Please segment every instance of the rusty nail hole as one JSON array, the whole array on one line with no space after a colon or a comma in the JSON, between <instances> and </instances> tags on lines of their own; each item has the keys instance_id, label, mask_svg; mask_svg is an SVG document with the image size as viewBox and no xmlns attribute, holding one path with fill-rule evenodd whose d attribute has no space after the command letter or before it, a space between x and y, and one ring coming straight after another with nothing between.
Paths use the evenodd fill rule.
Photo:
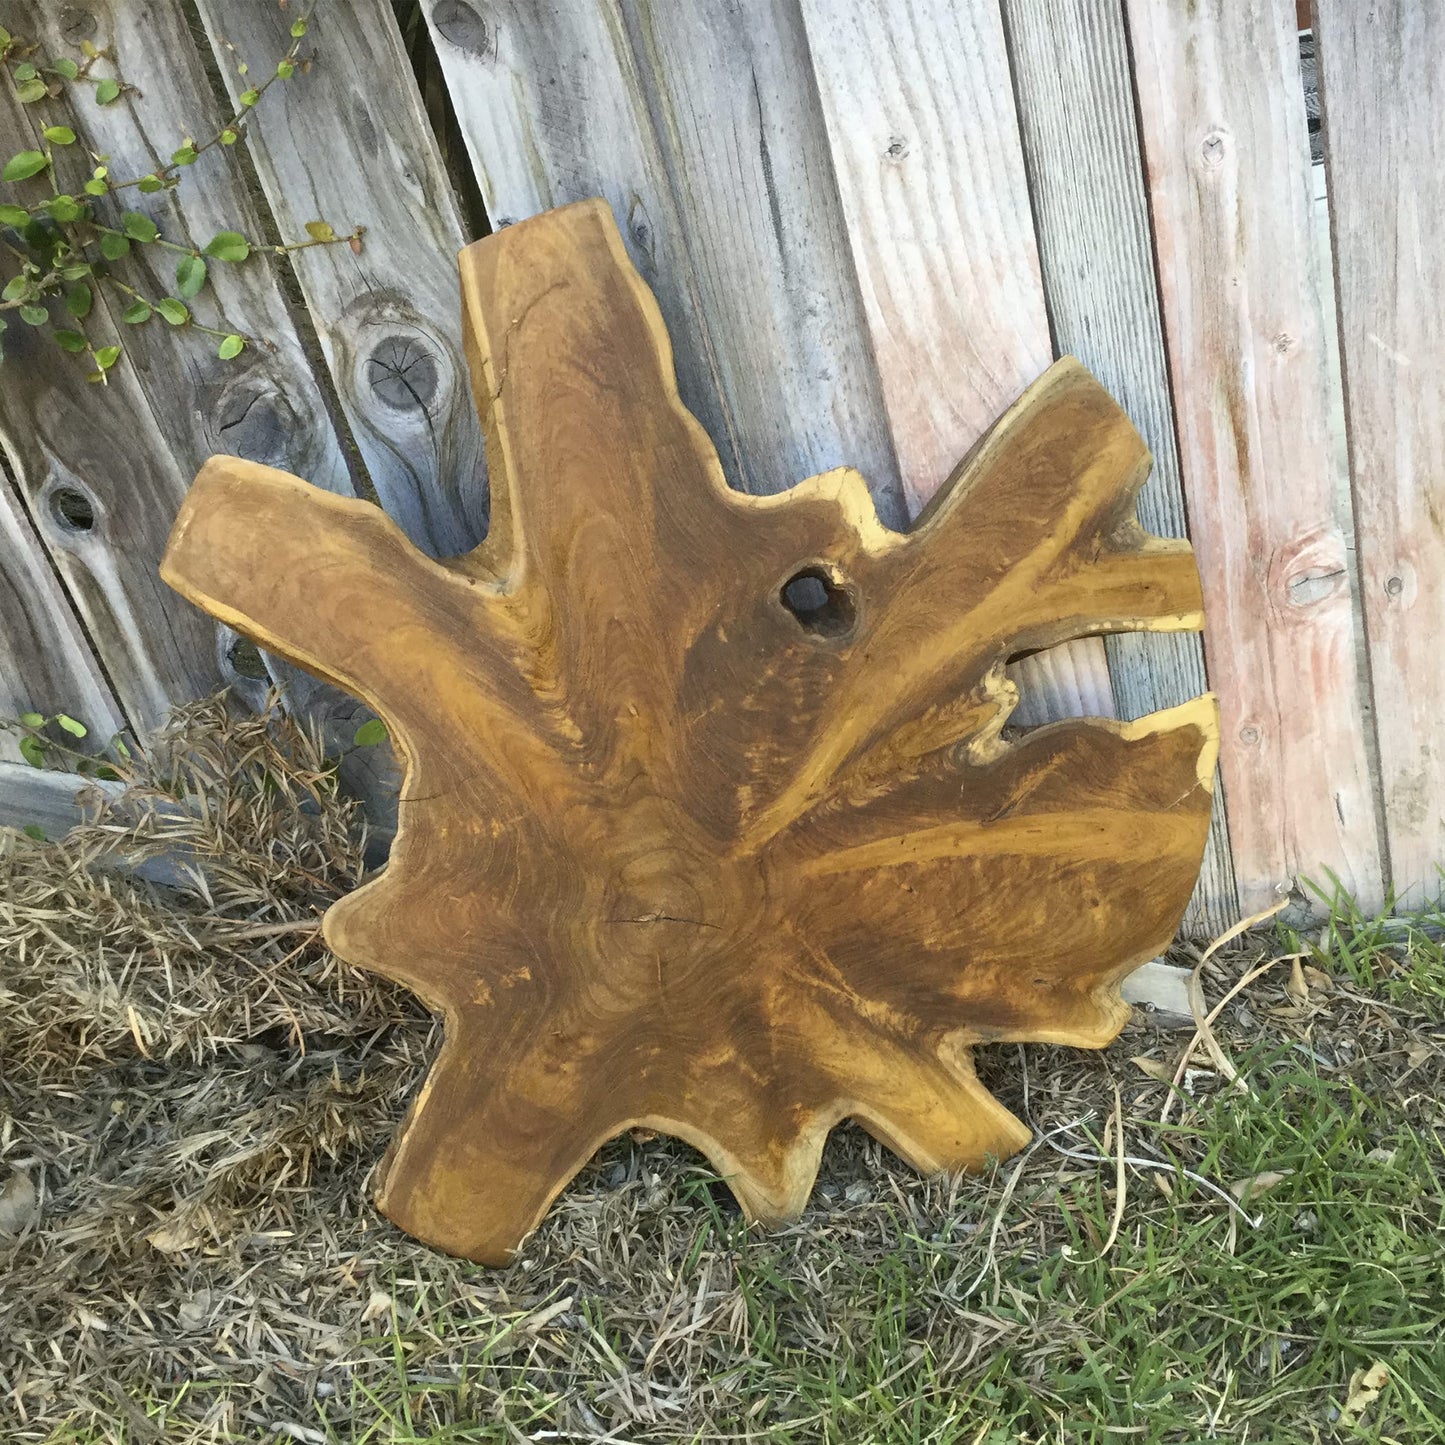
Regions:
<instances>
[{"instance_id":1,"label":"rusty nail hole","mask_svg":"<svg viewBox=\"0 0 1445 1445\"><path fill-rule=\"evenodd\" d=\"M1239 739L1246 744L1253 745L1259 743L1261 735L1259 728L1253 725L1246 725L1240 730Z\"/></svg>"},{"instance_id":2,"label":"rusty nail hole","mask_svg":"<svg viewBox=\"0 0 1445 1445\"><path fill-rule=\"evenodd\" d=\"M885 153L894 160L905 158L909 152L909 147L905 139L898 137L893 137Z\"/></svg>"},{"instance_id":3,"label":"rusty nail hole","mask_svg":"<svg viewBox=\"0 0 1445 1445\"><path fill-rule=\"evenodd\" d=\"M1397 597L1401 595L1404 589L1404 583L1402 578L1398 576L1390 576L1385 583L1385 590L1388 595L1392 597Z\"/></svg>"},{"instance_id":4,"label":"rusty nail hole","mask_svg":"<svg viewBox=\"0 0 1445 1445\"><path fill-rule=\"evenodd\" d=\"M92 530L96 520L93 506L89 497L76 488L58 487L50 494L49 505L54 519L64 530L82 532Z\"/></svg>"},{"instance_id":5,"label":"rusty nail hole","mask_svg":"<svg viewBox=\"0 0 1445 1445\"><path fill-rule=\"evenodd\" d=\"M857 610L852 593L820 566L812 566L800 570L785 582L780 593L780 600L804 630L822 637L841 637L850 631L856 622Z\"/></svg>"}]
</instances>

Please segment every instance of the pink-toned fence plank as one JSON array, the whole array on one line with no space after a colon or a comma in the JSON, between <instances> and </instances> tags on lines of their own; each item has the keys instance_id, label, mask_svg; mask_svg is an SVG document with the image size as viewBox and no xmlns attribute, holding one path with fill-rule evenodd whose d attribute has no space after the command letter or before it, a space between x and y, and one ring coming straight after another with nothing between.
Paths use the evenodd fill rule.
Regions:
<instances>
[{"instance_id":1,"label":"pink-toned fence plank","mask_svg":"<svg viewBox=\"0 0 1445 1445\"><path fill-rule=\"evenodd\" d=\"M1128 0L1135 73L1191 533L1205 580L1207 664L1223 710L1222 772L1241 907L1253 911L1308 878L1324 884L1332 871L1367 909L1380 903L1384 884L1354 642L1354 603L1344 531L1335 513L1327 433L1328 377L1310 231L1310 167L1292 0L1200 0L1188 6Z\"/></svg>"},{"instance_id":2,"label":"pink-toned fence plank","mask_svg":"<svg viewBox=\"0 0 1445 1445\"><path fill-rule=\"evenodd\" d=\"M1315 23L1325 120L1325 148L1359 562L1378 732L1387 845L1393 882L1404 903L1417 906L1440 896L1439 866L1445 862L1445 673L1439 663L1440 638L1445 637L1445 399L1440 386L1445 357L1445 133L1445 9L1435 0L1315 0Z\"/></svg>"}]
</instances>

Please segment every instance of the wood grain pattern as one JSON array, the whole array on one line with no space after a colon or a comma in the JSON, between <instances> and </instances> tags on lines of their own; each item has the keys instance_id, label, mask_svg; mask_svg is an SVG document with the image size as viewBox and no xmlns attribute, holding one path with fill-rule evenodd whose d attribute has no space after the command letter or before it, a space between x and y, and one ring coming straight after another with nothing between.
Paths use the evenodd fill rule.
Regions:
<instances>
[{"instance_id":1,"label":"wood grain pattern","mask_svg":"<svg viewBox=\"0 0 1445 1445\"><path fill-rule=\"evenodd\" d=\"M1222 767L1240 906L1250 913L1309 878L1325 887L1332 871L1367 912L1382 903L1384 882L1353 647L1352 589L1342 525L1333 510L1322 327L1310 233L1310 169L1293 9L1285 0L1202 0L1187 9L1131 0L1128 9L1185 484L1209 610L1205 644L1210 676L1223 705Z\"/></svg>"},{"instance_id":2,"label":"wood grain pattern","mask_svg":"<svg viewBox=\"0 0 1445 1445\"><path fill-rule=\"evenodd\" d=\"M521 0L479 8L458 0L434 0L425 10L490 216L497 227L594 194L610 201L635 265L653 290L672 334L681 396L713 438L730 484L750 493L773 494L804 475L849 461L864 473L886 519L901 525L904 514L876 376L864 346L862 319L815 96L806 84L807 48L794 7L767 0L732 0L716 6L560 0L543 7Z\"/></svg>"},{"instance_id":3,"label":"wood grain pattern","mask_svg":"<svg viewBox=\"0 0 1445 1445\"><path fill-rule=\"evenodd\" d=\"M1445 849L1445 690L1437 649L1445 632L1445 405L1439 380L1445 361L1445 256L1445 173L1441 167L1440 118L1445 112L1445 11L1425 0L1387 0L1366 6L1316 0L1314 25L1319 58L1329 202L1359 560L1379 746L1390 874L1402 904L1418 908L1438 898Z\"/></svg>"},{"instance_id":4,"label":"wood grain pattern","mask_svg":"<svg viewBox=\"0 0 1445 1445\"><path fill-rule=\"evenodd\" d=\"M1187 544L1147 537L1132 512L1149 454L1125 416L1077 362L1059 363L1008 413L906 537L882 527L858 473L837 468L770 499L730 491L706 434L679 402L665 329L604 202L594 200L514 226L463 253L470 350L490 445L494 527L476 553L441 566L415 552L382 513L264 467L219 457L202 472L177 522L163 571L168 582L227 623L365 698L385 716L407 762L400 831L387 872L328 912L326 938L341 955L405 983L446 1016L446 1042L381 1173L380 1207L420 1238L483 1261L502 1262L599 1142L635 1123L675 1133L701 1147L753 1216L787 1216L805 1203L827 1129L849 1115L922 1169L976 1167L1021 1145L1027 1131L976 1082L968 1050L981 1039L1104 1044L1124 1019L1117 981L1167 943L1190 894L1208 827L1218 724L1208 697L1134 723L1072 722L1002 739L1016 695L1002 673L1008 655L1110 630L1199 626L1199 581ZM815 611L789 599L801 575L829 594ZM321 552L325 567L304 576L297 562Z\"/></svg>"},{"instance_id":5,"label":"wood grain pattern","mask_svg":"<svg viewBox=\"0 0 1445 1445\"><path fill-rule=\"evenodd\" d=\"M924 504L996 418L1050 363L1053 356L998 0L864 0L845 8L820 0L802 0L801 7L871 341L906 496L915 510ZM1020 718L1032 722L1068 715L1115 713L1102 644L1094 640L1071 644L1068 658L1032 657L1017 670L1030 705Z\"/></svg>"},{"instance_id":6,"label":"wood grain pattern","mask_svg":"<svg viewBox=\"0 0 1445 1445\"><path fill-rule=\"evenodd\" d=\"M343 7L320 6L311 19L307 43L319 57L310 72L271 90L248 122L248 148L277 223L287 240L304 239L306 222L324 218L341 234L360 224L368 228L359 257L342 245L295 252L293 263L350 429L381 503L415 542L432 556L454 555L476 544L486 527L486 488L480 431L470 405L459 330L456 274L450 258L467 238L387 0L355 0ZM285 53L295 12L272 5L199 0L199 9L233 100L252 83L235 72L238 56L258 65Z\"/></svg>"},{"instance_id":7,"label":"wood grain pattern","mask_svg":"<svg viewBox=\"0 0 1445 1445\"><path fill-rule=\"evenodd\" d=\"M1156 459L1153 473L1139 494L1140 522L1153 534L1184 539L1187 530L1145 192L1122 5L1084 0L1005 0L1003 5L1044 288L1056 347L1088 367L1129 415ZM1201 639L1186 633L1136 633L1106 638L1113 690L1122 717L1131 718L1182 702L1206 690ZM1197 891L1185 918L1185 931L1214 938L1239 918L1223 807L1216 809Z\"/></svg>"}]
</instances>

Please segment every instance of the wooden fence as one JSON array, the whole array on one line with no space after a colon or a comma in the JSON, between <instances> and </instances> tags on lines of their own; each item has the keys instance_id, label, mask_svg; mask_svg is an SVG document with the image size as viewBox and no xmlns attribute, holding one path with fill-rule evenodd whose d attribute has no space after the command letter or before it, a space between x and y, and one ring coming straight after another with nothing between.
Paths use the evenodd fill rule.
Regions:
<instances>
[{"instance_id":1,"label":"wooden fence","mask_svg":"<svg viewBox=\"0 0 1445 1445\"><path fill-rule=\"evenodd\" d=\"M605 196L671 327L682 394L715 441L732 484L765 493L846 461L868 475L883 517L901 526L1005 407L1060 353L1078 355L1124 404L1157 457L1139 511L1151 531L1192 537L1205 581L1207 636L1133 636L1084 642L1015 665L1027 722L1076 713L1136 716L1214 687L1224 720L1221 810L1188 926L1203 933L1331 875L1371 909L1393 888L1412 903L1434 896L1445 844L1445 670L1428 659L1445 626L1445 301L1445 8L1431 0L1314 0L1324 168L1312 164L1295 0L473 0L319 0L295 77L267 92L235 150L208 150L173 189L125 195L169 236L202 244L219 230L296 240L314 219L365 230L363 249L318 244L277 263L215 264L196 319L259 339L231 363L195 327L122 326L126 295L102 286L87 325L96 344L124 335L126 355L100 387L40 329L10 326L0 381L0 431L8 474L0 493L0 713L68 711L102 732L155 725L171 704L231 682L252 699L261 684L238 673L233 639L166 590L155 568L179 500L200 461L221 450L282 466L336 492L373 494L422 548L441 556L474 544L486 526L484 459L461 348L454 252L475 233L455 184L460 136L491 226L593 194ZM0 24L55 57L107 48L128 88L107 106L72 88L28 105L0 84L0 149L34 147L39 126L65 123L119 175L147 172L190 136L208 134L285 49L304 0L0 0ZM129 285L159 297L174 288L175 253L138 244L126 262ZM396 12L435 53L420 84ZM22 763L0 775L14 805ZM41 177L0 198L35 200Z\"/></svg>"}]
</instances>

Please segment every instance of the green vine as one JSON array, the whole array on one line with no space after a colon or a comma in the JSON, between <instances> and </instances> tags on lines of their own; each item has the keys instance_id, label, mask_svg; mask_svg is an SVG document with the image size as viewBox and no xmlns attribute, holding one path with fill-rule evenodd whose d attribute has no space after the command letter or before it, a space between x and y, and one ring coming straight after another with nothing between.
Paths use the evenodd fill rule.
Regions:
<instances>
[{"instance_id":1,"label":"green vine","mask_svg":"<svg viewBox=\"0 0 1445 1445\"><path fill-rule=\"evenodd\" d=\"M145 195L178 187L184 171L209 149L232 147L245 136L247 118L272 85L310 67L299 55L310 15L291 24L291 44L268 76L241 94L235 114L200 143L187 134L168 162L143 175L119 179L111 175L108 156L80 148L74 129L62 123L40 126L40 148L23 150L5 160L0 176L17 198L0 200L0 246L19 262L19 270L0 291L0 358L3 362L7 313L14 312L30 327L48 328L61 350L90 358L90 381L103 383L124 352L121 344L94 345L86 324L93 310L97 287L117 293L122 324L142 326L156 318L218 338L217 355L226 361L240 355L250 337L204 325L195 318L189 304L206 286L213 263L239 264L258 254L282 255L315 246L346 244L359 255L364 227L341 235L324 219L306 223L307 239L273 246L233 230L222 230L201 247L168 239L147 215L117 206L122 193L132 188ZM122 77L111 51L82 41L79 59L41 57L40 48L0 28L0 65L19 102L28 106L88 92L95 105L110 105L134 89ZM115 271L135 246L150 247L177 253L174 294L146 295ZM57 158L83 153L89 156L89 175L77 192L63 190L57 177ZM18 188L48 186L48 195L27 202ZM56 325L50 307L63 303L65 323ZM246 77L249 67L242 61L237 72Z\"/></svg>"}]
</instances>

